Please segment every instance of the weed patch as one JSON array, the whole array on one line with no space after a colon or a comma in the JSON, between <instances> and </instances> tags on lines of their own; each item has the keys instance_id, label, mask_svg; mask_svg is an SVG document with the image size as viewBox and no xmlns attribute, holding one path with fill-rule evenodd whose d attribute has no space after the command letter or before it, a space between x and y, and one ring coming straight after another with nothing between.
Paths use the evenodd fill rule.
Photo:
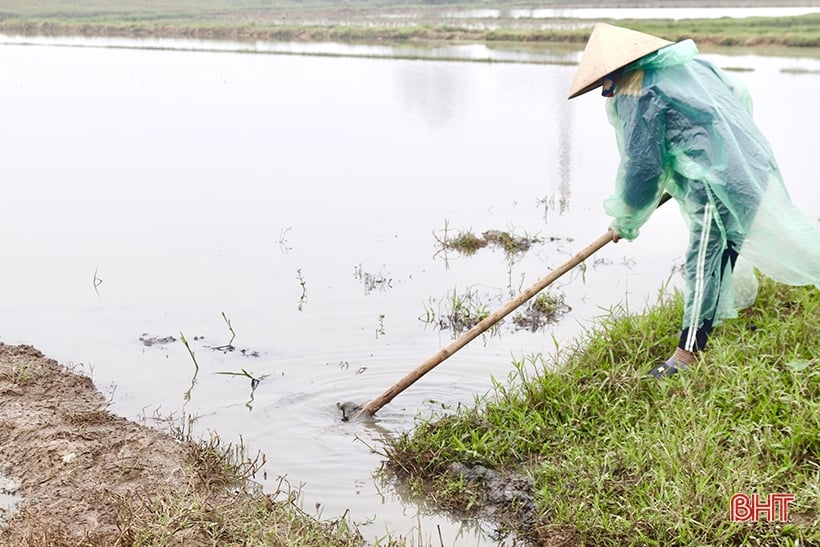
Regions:
<instances>
[{"instance_id":1,"label":"weed patch","mask_svg":"<svg viewBox=\"0 0 820 547\"><path fill-rule=\"evenodd\" d=\"M282 477L275 492L266 495L252 480L265 463L264 455L248 456L244 446L224 445L216 435L196 442L190 436L190 420L187 428L179 428L174 432L187 451L186 458L192 478L187 489L149 498L138 495L120 496L113 501L117 504L121 543L128 545L139 546L194 544L199 545L305 545L343 547L364 545L364 541L353 523L344 517L330 521L318 521L305 513L298 505L299 493Z\"/></svg>"},{"instance_id":2,"label":"weed patch","mask_svg":"<svg viewBox=\"0 0 820 547\"><path fill-rule=\"evenodd\" d=\"M542 292L530 301L524 311L513 316L513 322L518 328L529 330L533 332L538 331L548 324L556 322L566 313L571 311L571 307L565 303L563 294L546 293Z\"/></svg>"},{"instance_id":3,"label":"weed patch","mask_svg":"<svg viewBox=\"0 0 820 547\"><path fill-rule=\"evenodd\" d=\"M539 355L520 361L506 382L496 382L493 395L451 415L424 422L388 443L389 468L423 493L435 489L439 505L486 516L479 492L493 488L487 478L452 470L482 467L497 473L528 477L533 483L526 496L492 513L523 538L543 544L559 538L572 538L572 544L617 545L676 544L759 545L785 542L820 544L820 305L820 293L812 287L787 287L763 279L756 305L716 330L708 348L695 369L663 381L639 379L646 369L676 346L682 308L681 296L662 297L657 306L637 317L618 308L552 362ZM794 495L789 522L734 523L729 520L730 498L737 493L764 495L786 491ZM537 506L534 518L524 520L519 514L526 498Z\"/></svg>"},{"instance_id":4,"label":"weed patch","mask_svg":"<svg viewBox=\"0 0 820 547\"><path fill-rule=\"evenodd\" d=\"M475 234L472 230L463 230L454 235L449 234L449 225L445 221L445 227L441 235L434 234L438 247L437 254L449 251L454 251L466 256L471 256L486 247L500 248L508 258L529 250L533 244L542 243L544 239L527 235L520 236L507 231L493 230L484 231L480 236ZM557 238L551 238L552 242Z\"/></svg>"}]
</instances>

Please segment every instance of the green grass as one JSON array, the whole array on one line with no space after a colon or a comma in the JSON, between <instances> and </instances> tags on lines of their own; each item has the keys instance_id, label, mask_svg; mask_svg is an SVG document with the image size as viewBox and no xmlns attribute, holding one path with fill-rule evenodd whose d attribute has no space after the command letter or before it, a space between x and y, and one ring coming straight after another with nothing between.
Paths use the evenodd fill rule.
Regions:
<instances>
[{"instance_id":1,"label":"green grass","mask_svg":"<svg viewBox=\"0 0 820 547\"><path fill-rule=\"evenodd\" d=\"M676 41L687 38L693 38L696 42L727 46L752 46L761 44L780 45L794 47L820 47L820 12L794 17L764 17L701 19L696 19L673 21L651 20L646 21L636 20L625 20L617 24Z\"/></svg>"},{"instance_id":2,"label":"green grass","mask_svg":"<svg viewBox=\"0 0 820 547\"><path fill-rule=\"evenodd\" d=\"M494 396L452 416L425 422L389 443L390 467L442 506L463 511L480 507L482 485L450 471L454 462L525 474L534 480L531 492L540 516L532 523L512 522L523 536L545 543L557 534L594 545L721 545L820 544L820 292L813 288L786 287L764 280L755 306L717 330L696 370L661 382L638 379L656 359L667 357L676 344L682 306L680 295L664 300L646 314L633 316L617 310L560 357L565 364L557 370L538 355L529 360L542 369L535 372L522 361L506 383L497 383ZM789 492L796 496L788 523L741 524L729 522L729 500L734 493L765 494Z\"/></svg>"},{"instance_id":3,"label":"green grass","mask_svg":"<svg viewBox=\"0 0 820 547\"><path fill-rule=\"evenodd\" d=\"M307 1L221 0L152 0L141 2L134 0L39 0L0 0L0 31L36 35L77 35L183 37L226 39L249 39L386 43L448 41L502 43L575 43L580 46L588 39L591 29L545 29L509 27L486 30L472 28L455 19L442 18L436 14L443 7L498 7L510 3L501 1L490 4L475 2L442 3L353 0L342 5L324 0ZM698 43L713 46L777 46L811 48L820 47L820 13L794 17L765 17L676 20L646 20L618 21L614 23L673 40L692 38ZM397 27L395 19L379 25L373 15L390 10L419 13L422 19ZM534 2L536 6L560 7L561 3Z\"/></svg>"},{"instance_id":4,"label":"green grass","mask_svg":"<svg viewBox=\"0 0 820 547\"><path fill-rule=\"evenodd\" d=\"M190 437L190 422L187 429L181 427L175 433L188 450L187 458L192 479L188 488L148 499L135 495L124 497L113 496L118 512L119 544L135 546L182 545L249 545L339 547L361 547L366 544L356 525L344 515L334 520L319 520L305 513L299 505L299 492L291 487L285 478L281 478L277 492L265 494L253 479L265 463L265 456L259 453L253 459L247 455L244 446L224 445L216 435L197 442ZM385 537L384 545L399 546L399 541Z\"/></svg>"}]
</instances>

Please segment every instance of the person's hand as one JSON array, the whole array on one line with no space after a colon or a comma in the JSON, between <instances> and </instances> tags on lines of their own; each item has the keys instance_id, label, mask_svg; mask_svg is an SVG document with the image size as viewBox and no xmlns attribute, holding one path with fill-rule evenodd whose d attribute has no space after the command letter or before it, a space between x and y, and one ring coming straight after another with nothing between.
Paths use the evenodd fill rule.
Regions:
<instances>
[{"instance_id":1,"label":"person's hand","mask_svg":"<svg viewBox=\"0 0 820 547\"><path fill-rule=\"evenodd\" d=\"M613 243L617 243L621 238L621 236L619 235L610 228L609 231L611 235L612 241Z\"/></svg>"}]
</instances>

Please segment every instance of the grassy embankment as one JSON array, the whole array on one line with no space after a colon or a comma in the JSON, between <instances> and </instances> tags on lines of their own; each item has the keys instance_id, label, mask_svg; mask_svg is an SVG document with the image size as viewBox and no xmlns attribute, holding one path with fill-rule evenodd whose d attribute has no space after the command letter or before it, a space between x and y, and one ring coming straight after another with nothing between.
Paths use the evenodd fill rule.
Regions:
<instances>
[{"instance_id":1,"label":"grassy embankment","mask_svg":"<svg viewBox=\"0 0 820 547\"><path fill-rule=\"evenodd\" d=\"M478 465L503 473L512 472L533 478L531 496L538 510L536 520L522 524L514 500L506 509L510 527L522 535L546 543L557 537L592 545L820 545L820 292L812 287L796 288L764 282L755 306L716 330L708 351L695 371L661 381L639 380L640 375L675 346L682 305L679 295L664 301L643 316L615 313L560 358L566 365L551 372L540 356L533 361L545 371L526 374L523 362L507 383L498 383L494 395L455 415L420 424L391 443L388 451L393 469L442 507L471 515L486 502L486 483L462 471ZM735 494L793 493L797 500L790 505L789 523L730 523L730 498Z\"/></svg>"},{"instance_id":2,"label":"grassy embankment","mask_svg":"<svg viewBox=\"0 0 820 547\"><path fill-rule=\"evenodd\" d=\"M521 27L521 21L495 21L501 28L477 29L457 20L438 18L436 11L443 6L418 5L401 7L402 13L412 12L417 16L410 21L400 18L388 20L378 18L378 14L400 8L396 2L349 2L343 7L320 1L303 3L217 0L161 2L138 2L131 0L87 0L72 2L70 7L58 0L31 2L23 0L0 0L0 32L34 35L55 35L189 37L223 39L246 39L360 42L364 43L413 41L516 42L560 42L585 43L590 29L542 29ZM796 17L687 20L647 20L621 21L623 25L670 39L693 38L700 44L732 46L767 45L771 46L820 47L820 13ZM486 5L461 1L460 6ZM546 7L561 5L550 3Z\"/></svg>"}]
</instances>

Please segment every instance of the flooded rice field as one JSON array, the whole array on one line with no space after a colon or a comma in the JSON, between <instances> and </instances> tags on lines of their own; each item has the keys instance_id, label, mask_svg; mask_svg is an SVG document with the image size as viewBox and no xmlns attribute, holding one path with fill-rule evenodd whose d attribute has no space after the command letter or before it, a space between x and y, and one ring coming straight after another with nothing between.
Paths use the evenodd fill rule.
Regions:
<instances>
[{"instance_id":1,"label":"flooded rice field","mask_svg":"<svg viewBox=\"0 0 820 547\"><path fill-rule=\"evenodd\" d=\"M0 48L4 208L0 220L0 342L33 344L49 356L88 374L111 399L111 409L132 420L197 416L196 427L268 456L262 483L274 490L282 478L301 490L305 511L329 519L347 514L372 541L389 533L410 536L416 544L493 545L488 525L442 516L379 474L381 439L412 427L415 420L471 403L514 371L513 363L564 347L614 305L639 311L665 287L680 286L679 267L688 235L673 204L656 213L636 242L609 245L547 290L562 310L546 325L519 324L510 318L457 353L367 421L342 423L337 402L372 400L458 334L454 310L493 311L601 235L609 224L600 204L610 191L618 158L601 97L591 93L568 103L566 96L574 66L555 64L449 62L185 50L63 46L55 44L21 45L8 38ZM720 65L737 69L756 100L756 118L773 145L795 202L820 219L815 156L820 115L814 91L820 83L820 62L812 59L712 56ZM519 252L488 244L469 255L445 243L465 233L497 240L503 234L529 242Z\"/></svg>"}]
</instances>

